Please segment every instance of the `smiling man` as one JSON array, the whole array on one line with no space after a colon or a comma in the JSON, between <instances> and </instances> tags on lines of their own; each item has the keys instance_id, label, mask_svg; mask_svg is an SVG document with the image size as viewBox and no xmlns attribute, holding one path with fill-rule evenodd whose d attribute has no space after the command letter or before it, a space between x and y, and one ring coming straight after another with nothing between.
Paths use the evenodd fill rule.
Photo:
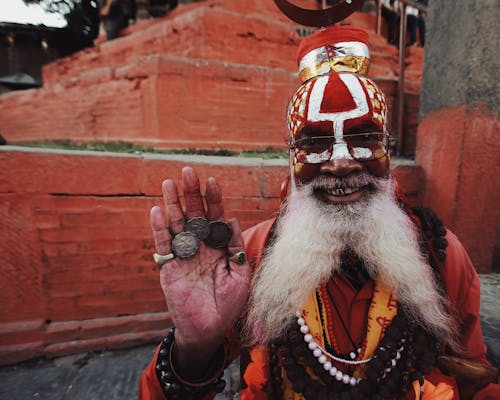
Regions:
<instances>
[{"instance_id":1,"label":"smiling man","mask_svg":"<svg viewBox=\"0 0 500 400\"><path fill-rule=\"evenodd\" d=\"M157 251L155 258L161 268L161 283L175 329L166 337L140 382L141 399L176 399L209 398L225 386L220 377L226 364L241 355L241 399L417 399L494 398L499 392L494 370L488 366L479 320L479 283L474 269L462 246L430 210L409 208L391 175L386 101L376 84L364 76L368 66L367 33L355 28L333 27L319 31L302 42L298 54L302 84L291 98L287 111L290 154L290 178L279 216L241 233L237 220L225 226L221 190L213 177L207 181L204 206L197 175L190 167L183 170L184 211L181 207L176 184L170 179L162 184L167 215L158 206L151 210L151 220Z\"/></svg>"}]
</instances>

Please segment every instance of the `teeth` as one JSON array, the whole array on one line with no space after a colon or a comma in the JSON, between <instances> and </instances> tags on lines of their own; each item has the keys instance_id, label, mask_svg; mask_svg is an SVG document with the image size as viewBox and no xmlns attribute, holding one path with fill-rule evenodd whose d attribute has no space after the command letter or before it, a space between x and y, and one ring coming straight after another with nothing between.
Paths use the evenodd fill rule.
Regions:
<instances>
[{"instance_id":1,"label":"teeth","mask_svg":"<svg viewBox=\"0 0 500 400\"><path fill-rule=\"evenodd\" d=\"M330 195L337 196L342 196L351 194L358 191L360 189L358 188L346 188L344 189L340 188L336 189L332 188L334 189L328 189L324 190L327 191Z\"/></svg>"}]
</instances>

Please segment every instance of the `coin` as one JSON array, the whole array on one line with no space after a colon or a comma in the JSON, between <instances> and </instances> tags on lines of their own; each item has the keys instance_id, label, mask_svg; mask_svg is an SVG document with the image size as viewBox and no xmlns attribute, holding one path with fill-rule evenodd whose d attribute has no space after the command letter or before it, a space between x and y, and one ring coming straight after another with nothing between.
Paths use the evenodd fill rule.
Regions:
<instances>
[{"instance_id":1,"label":"coin","mask_svg":"<svg viewBox=\"0 0 500 400\"><path fill-rule=\"evenodd\" d=\"M195 217L187 221L185 227L185 231L193 233L200 240L204 240L208 237L209 233L209 221L204 218L199 217Z\"/></svg>"},{"instance_id":2,"label":"coin","mask_svg":"<svg viewBox=\"0 0 500 400\"><path fill-rule=\"evenodd\" d=\"M208 246L216 248L222 248L227 246L232 235L232 231L228 224L222 221L213 221L209 223L209 229L210 231L208 236L205 240L205 242Z\"/></svg>"},{"instance_id":3,"label":"coin","mask_svg":"<svg viewBox=\"0 0 500 400\"><path fill-rule=\"evenodd\" d=\"M199 241L197 237L193 233L189 232L183 232L176 234L172 241L172 252L177 256L184 259L193 256L198 251L199 247Z\"/></svg>"}]
</instances>

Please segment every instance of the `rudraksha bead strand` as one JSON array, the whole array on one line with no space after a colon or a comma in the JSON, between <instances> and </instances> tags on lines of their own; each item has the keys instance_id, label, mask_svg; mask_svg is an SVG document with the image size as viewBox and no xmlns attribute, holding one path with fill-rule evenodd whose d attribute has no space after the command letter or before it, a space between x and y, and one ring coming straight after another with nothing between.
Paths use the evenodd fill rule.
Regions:
<instances>
[{"instance_id":1,"label":"rudraksha bead strand","mask_svg":"<svg viewBox=\"0 0 500 400\"><path fill-rule=\"evenodd\" d=\"M212 378L201 382L188 382L179 377L175 370L172 361L172 350L175 340L175 329L173 326L169 331L168 336L163 339L161 345L156 364L156 374L164 393L169 399L176 400L193 400L202 398L207 394L211 392L221 393L227 383L222 379L225 363L225 350L223 345L219 351L218 350L215 371Z\"/></svg>"}]
</instances>

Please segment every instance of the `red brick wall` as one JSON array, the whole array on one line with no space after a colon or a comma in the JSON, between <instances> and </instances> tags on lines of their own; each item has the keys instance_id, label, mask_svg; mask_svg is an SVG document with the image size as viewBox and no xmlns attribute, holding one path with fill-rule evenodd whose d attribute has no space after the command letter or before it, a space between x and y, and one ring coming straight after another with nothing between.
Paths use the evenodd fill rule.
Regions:
<instances>
[{"instance_id":1,"label":"red brick wall","mask_svg":"<svg viewBox=\"0 0 500 400\"><path fill-rule=\"evenodd\" d=\"M113 348L154 341L162 337L169 324L168 315L158 281L158 272L152 260L153 246L149 225L149 209L156 204L161 204L161 182L167 177L180 178L180 169L187 164L195 166L203 183L210 176L216 176L223 189L227 217L238 217L244 229L272 216L278 209L280 185L288 170L285 160L270 160L193 156L123 155L106 153L33 150L1 146L0 151L0 217L2 224L0 234L0 299L3 309L0 318L0 364L11 363L41 355L53 356L92 349ZM419 168L407 163L394 169L405 191L414 202L418 196L422 182Z\"/></svg>"}]
</instances>

